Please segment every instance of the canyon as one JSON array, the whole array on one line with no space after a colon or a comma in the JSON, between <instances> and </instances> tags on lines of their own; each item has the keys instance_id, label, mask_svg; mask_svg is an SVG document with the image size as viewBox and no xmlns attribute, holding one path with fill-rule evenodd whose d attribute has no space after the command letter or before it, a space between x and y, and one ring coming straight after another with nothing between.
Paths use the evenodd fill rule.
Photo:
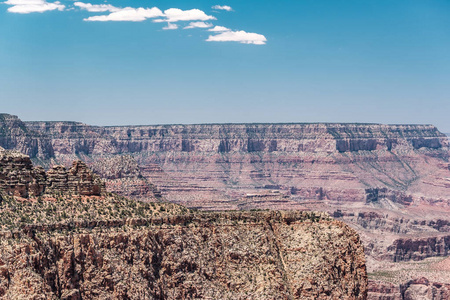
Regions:
<instances>
[{"instance_id":1,"label":"canyon","mask_svg":"<svg viewBox=\"0 0 450 300\"><path fill-rule=\"evenodd\" d=\"M359 233L364 244L370 281L369 298L378 300L389 288L385 288L390 284L404 300L407 293L401 288L411 282L429 282L421 285L431 289L436 285L443 291L450 282L450 268L417 270L406 276L397 269L404 264L449 256L450 234L450 171L448 138L432 125L336 124L321 123L313 124L210 124L188 125L94 126L76 122L24 122L15 116L4 114L0 116L0 146L27 154L35 164L47 169L59 164L70 170L73 160L82 160L105 181L105 190L146 202L159 202L165 199L173 203L204 211L270 209L303 211L310 210L327 212L336 219L345 222Z\"/></svg>"},{"instance_id":2,"label":"canyon","mask_svg":"<svg viewBox=\"0 0 450 300\"><path fill-rule=\"evenodd\" d=\"M100 179L82 162L74 161L68 170L62 166L55 166L46 172L32 165L29 156L17 152L0 149L0 214L0 299L257 299L367 299L367 277L363 245L355 230L323 213L294 211L196 212L173 203L135 201L106 191Z\"/></svg>"}]
</instances>

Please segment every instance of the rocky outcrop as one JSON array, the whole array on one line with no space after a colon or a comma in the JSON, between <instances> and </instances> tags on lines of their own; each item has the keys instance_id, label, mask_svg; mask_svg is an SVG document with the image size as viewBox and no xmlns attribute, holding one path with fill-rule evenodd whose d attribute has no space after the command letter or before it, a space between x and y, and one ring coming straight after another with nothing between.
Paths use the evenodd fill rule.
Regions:
<instances>
[{"instance_id":1,"label":"rocky outcrop","mask_svg":"<svg viewBox=\"0 0 450 300\"><path fill-rule=\"evenodd\" d=\"M90 196L94 195L99 196L104 190L105 185L100 178L89 169L86 164L81 161L74 161L71 168L68 171L68 190L69 194Z\"/></svg>"},{"instance_id":2,"label":"rocky outcrop","mask_svg":"<svg viewBox=\"0 0 450 300\"><path fill-rule=\"evenodd\" d=\"M431 282L426 278L422 277L408 281L402 284L398 285L390 283L378 281L369 281L368 294L368 300L415 300L419 299L428 300L445 300L450 299L450 284L446 284L435 282Z\"/></svg>"},{"instance_id":3,"label":"rocky outcrop","mask_svg":"<svg viewBox=\"0 0 450 300\"><path fill-rule=\"evenodd\" d=\"M71 168L68 170L63 166L60 165L52 167L47 173L46 193L59 193L75 195L94 196L99 196L104 190L104 184L99 177L92 172L82 161L74 161Z\"/></svg>"},{"instance_id":4,"label":"rocky outcrop","mask_svg":"<svg viewBox=\"0 0 450 300\"><path fill-rule=\"evenodd\" d=\"M2 147L0 150L0 190L2 190L9 194L21 197L36 196L42 194L45 186L45 171L40 167L34 168L30 159L27 155L22 154L18 152L5 151Z\"/></svg>"},{"instance_id":5,"label":"rocky outcrop","mask_svg":"<svg viewBox=\"0 0 450 300\"><path fill-rule=\"evenodd\" d=\"M362 246L356 233L348 227L323 215L307 213L259 212L185 215L170 217L162 221L147 219L144 226L132 227L98 228L91 224L88 230L78 227L77 233L61 234L56 231L36 234L30 228L11 232L3 232L0 250L0 297L22 297L74 299L95 299L109 297L139 299L185 299L189 298L214 299L321 299L335 298L365 299L367 295L367 280ZM17 242L5 243L14 237Z\"/></svg>"},{"instance_id":6,"label":"rocky outcrop","mask_svg":"<svg viewBox=\"0 0 450 300\"><path fill-rule=\"evenodd\" d=\"M450 284L444 284L440 283L432 282L425 278L419 278L410 281L405 284L401 285L401 289L403 297L403 299L408 300L420 299L441 300L450 299Z\"/></svg>"},{"instance_id":7,"label":"rocky outcrop","mask_svg":"<svg viewBox=\"0 0 450 300\"><path fill-rule=\"evenodd\" d=\"M150 182L142 174L141 169L138 163L131 155L117 155L115 156L107 156L98 159L92 164L92 168L95 172L97 174L106 181L106 189L111 192L143 201L157 201L161 200L161 192Z\"/></svg>"},{"instance_id":8,"label":"rocky outcrop","mask_svg":"<svg viewBox=\"0 0 450 300\"><path fill-rule=\"evenodd\" d=\"M395 240L393 244L387 248L387 256L391 258L394 262L403 261L413 260L418 261L428 257L441 256L446 256L450 255L450 235L440 235L440 236L417 238L403 238Z\"/></svg>"},{"instance_id":9,"label":"rocky outcrop","mask_svg":"<svg viewBox=\"0 0 450 300\"><path fill-rule=\"evenodd\" d=\"M82 161L74 161L71 168L68 170L63 166L54 166L46 173L42 167L33 167L31 160L28 156L17 152L0 149L0 189L8 194L21 197L37 197L46 194L61 194L91 196L98 196L105 191L104 184L97 175L95 175Z\"/></svg>"},{"instance_id":10,"label":"rocky outcrop","mask_svg":"<svg viewBox=\"0 0 450 300\"><path fill-rule=\"evenodd\" d=\"M395 284L381 281L373 280L369 280L368 285L368 300L404 300L400 289L400 286Z\"/></svg>"},{"instance_id":11,"label":"rocky outcrop","mask_svg":"<svg viewBox=\"0 0 450 300\"><path fill-rule=\"evenodd\" d=\"M390 190L386 188L371 188L365 190L366 194L366 202L369 203L378 203L382 201L383 200L387 200L407 206L412 204L413 200L413 198L411 195L407 195L403 192L399 191Z\"/></svg>"}]
</instances>

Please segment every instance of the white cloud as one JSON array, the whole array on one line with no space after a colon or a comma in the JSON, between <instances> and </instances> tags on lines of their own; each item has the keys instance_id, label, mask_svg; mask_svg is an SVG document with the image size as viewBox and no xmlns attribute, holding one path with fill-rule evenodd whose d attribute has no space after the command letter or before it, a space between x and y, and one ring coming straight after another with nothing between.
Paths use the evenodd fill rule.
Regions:
<instances>
[{"instance_id":1,"label":"white cloud","mask_svg":"<svg viewBox=\"0 0 450 300\"><path fill-rule=\"evenodd\" d=\"M164 15L163 16L167 18L165 19L158 19L153 21L156 22L167 22L190 21L200 21L215 20L216 18L212 16L206 15L203 11L198 9L184 10L184 11L180 9L176 8L171 8L164 11Z\"/></svg>"},{"instance_id":2,"label":"white cloud","mask_svg":"<svg viewBox=\"0 0 450 300\"><path fill-rule=\"evenodd\" d=\"M232 11L232 8L230 6L224 5L223 6L219 5L214 5L216 6L212 6L212 9L219 10Z\"/></svg>"},{"instance_id":3,"label":"white cloud","mask_svg":"<svg viewBox=\"0 0 450 300\"><path fill-rule=\"evenodd\" d=\"M105 11L114 12L122 10L109 4L105 4L95 5L88 3L79 2L75 2L74 5L81 8L82 9L84 9L90 12L107 12Z\"/></svg>"},{"instance_id":4,"label":"white cloud","mask_svg":"<svg viewBox=\"0 0 450 300\"><path fill-rule=\"evenodd\" d=\"M207 15L202 11L198 9L185 10L185 11L175 8L171 8L164 11L164 14L159 8L155 7L150 9L146 8L133 8L129 7L123 8L117 8L111 5L95 5L79 2L75 2L77 6L92 12L97 11L109 11L112 13L108 15L93 16L83 20L88 21L143 21L150 18L164 17L166 19L156 19L152 22L165 22L172 23L180 21L197 21L215 20L215 17ZM168 25L167 28L171 26Z\"/></svg>"},{"instance_id":5,"label":"white cloud","mask_svg":"<svg viewBox=\"0 0 450 300\"><path fill-rule=\"evenodd\" d=\"M223 26L216 26L212 28L207 31L216 32L220 32L231 31L230 29Z\"/></svg>"},{"instance_id":6,"label":"white cloud","mask_svg":"<svg viewBox=\"0 0 450 300\"><path fill-rule=\"evenodd\" d=\"M248 44L252 44L261 45L265 44L267 40L264 35L259 34L255 33L248 33L244 31L227 31L213 36L209 36L207 40L206 41L224 42L229 41L233 41Z\"/></svg>"},{"instance_id":7,"label":"white cloud","mask_svg":"<svg viewBox=\"0 0 450 300\"><path fill-rule=\"evenodd\" d=\"M178 29L178 25L170 23L168 23L167 26L166 26L161 29L166 30L173 30Z\"/></svg>"},{"instance_id":8,"label":"white cloud","mask_svg":"<svg viewBox=\"0 0 450 300\"><path fill-rule=\"evenodd\" d=\"M150 18L154 18L164 16L161 10L155 7L151 8L135 8L127 7L114 12L113 12L108 15L93 16L83 20L88 21L133 21L137 22L139 21L143 21Z\"/></svg>"},{"instance_id":9,"label":"white cloud","mask_svg":"<svg viewBox=\"0 0 450 300\"><path fill-rule=\"evenodd\" d=\"M196 22L189 22L191 23L187 26L183 28L185 29L200 28L208 28L214 26L210 23L207 23L200 21Z\"/></svg>"},{"instance_id":10,"label":"white cloud","mask_svg":"<svg viewBox=\"0 0 450 300\"><path fill-rule=\"evenodd\" d=\"M166 30L174 30L179 28L176 22L182 21L186 22L191 21L184 29L199 28L209 28L208 31L216 34L210 35L206 41L221 42L231 41L249 44L264 45L267 40L264 35L242 31L233 31L223 26L215 26L205 21L212 20L216 20L215 16L207 15L204 11L197 9L183 10L176 8L172 8L168 9L163 12L157 7L149 8L133 8L131 7L119 8L109 4L93 4L76 1L69 9L73 10L76 7L91 12L109 12L109 14L92 16L84 19L84 21L142 21L153 18L153 22L167 22L166 26L161 29ZM48 2L45 0L8 0L2 3L12 6L8 8L9 12L25 14L35 12L42 12L56 10L63 11L67 7L58 1L52 2ZM230 11L233 9L229 6L214 5L213 9Z\"/></svg>"},{"instance_id":11,"label":"white cloud","mask_svg":"<svg viewBox=\"0 0 450 300\"><path fill-rule=\"evenodd\" d=\"M58 10L60 11L64 10L65 6L58 1L51 3L47 2L44 0L9 0L3 3L13 6L7 9L9 12L16 13L26 14L36 12L42 12L54 10Z\"/></svg>"}]
</instances>

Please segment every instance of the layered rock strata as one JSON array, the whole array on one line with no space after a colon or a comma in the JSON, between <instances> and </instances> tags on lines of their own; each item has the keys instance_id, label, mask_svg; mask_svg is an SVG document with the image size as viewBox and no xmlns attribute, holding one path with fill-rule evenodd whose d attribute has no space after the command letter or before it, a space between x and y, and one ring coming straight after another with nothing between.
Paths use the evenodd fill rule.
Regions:
<instances>
[{"instance_id":1,"label":"layered rock strata","mask_svg":"<svg viewBox=\"0 0 450 300\"><path fill-rule=\"evenodd\" d=\"M106 183L106 189L111 192L143 201L160 201L162 198L161 192L146 178L142 174L140 166L134 158L130 155L120 155L110 156L106 155L103 157L99 158L92 163L92 168Z\"/></svg>"},{"instance_id":2,"label":"layered rock strata","mask_svg":"<svg viewBox=\"0 0 450 300\"><path fill-rule=\"evenodd\" d=\"M22 197L28 197L28 195L37 196L42 193L46 184L46 178L45 171L40 167L34 168L30 159L28 156L17 152L6 151L2 148L0 148L0 190L2 190L9 194Z\"/></svg>"},{"instance_id":3,"label":"layered rock strata","mask_svg":"<svg viewBox=\"0 0 450 300\"><path fill-rule=\"evenodd\" d=\"M280 204L282 208L296 207L299 199L312 199L322 201L382 203L386 199L406 205L419 201L449 206L450 190L448 152L448 138L431 125L334 124L231 124L169 125L102 127L73 122L22 122L11 115L3 115L5 119L14 119L36 142L26 140L13 144L3 143L6 148L26 149L33 159L47 167L58 162L67 166L78 157L93 165L129 155L136 161L140 178L125 172L120 178L108 179L111 190L123 189L125 194L138 198L151 197L152 186L145 188L146 184L155 184L168 200L203 209L239 209L237 203L232 203L248 194L255 194L260 189L275 189L291 193L292 198ZM9 136L24 136L23 132L13 132L9 130ZM46 151L31 151L36 143ZM258 206L264 209L264 202L260 201ZM119 163L129 165L126 159Z\"/></svg>"},{"instance_id":4,"label":"layered rock strata","mask_svg":"<svg viewBox=\"0 0 450 300\"><path fill-rule=\"evenodd\" d=\"M391 283L381 281L377 281L371 280L368 284L368 300L404 300L399 286Z\"/></svg>"},{"instance_id":5,"label":"layered rock strata","mask_svg":"<svg viewBox=\"0 0 450 300\"><path fill-rule=\"evenodd\" d=\"M46 194L62 194L92 196L98 196L105 191L104 184L99 177L92 172L82 161L74 161L71 168L68 170L63 166L59 165L53 167L46 173L42 167L33 167L32 163L29 156L17 152L0 149L0 190L12 195L22 197L37 197Z\"/></svg>"},{"instance_id":6,"label":"layered rock strata","mask_svg":"<svg viewBox=\"0 0 450 300\"><path fill-rule=\"evenodd\" d=\"M368 286L369 294L368 300L415 300L419 299L428 300L446 300L450 299L450 284L446 284L435 282L431 282L427 279L422 277L422 278L413 279L399 285L377 281L370 281Z\"/></svg>"},{"instance_id":7,"label":"layered rock strata","mask_svg":"<svg viewBox=\"0 0 450 300\"><path fill-rule=\"evenodd\" d=\"M51 143L54 159L63 162L75 155L81 155L85 161L96 163L106 153L116 155L130 154L137 161L142 175L149 181L157 185L167 199L190 206L205 209L221 209L239 208L231 202L247 194L256 193L255 189L276 186L278 190L292 192L292 199L287 205L295 204L295 199L308 199L357 202L376 201L394 198L399 201L409 203L413 198L418 201L430 201L441 200L448 205L450 184L445 178L448 173L448 139L432 125L328 124L272 124L188 125L105 127L98 127L77 123L32 122L27 124L28 129L48 138Z\"/></svg>"},{"instance_id":8,"label":"layered rock strata","mask_svg":"<svg viewBox=\"0 0 450 300\"><path fill-rule=\"evenodd\" d=\"M398 239L394 241L392 245L388 247L388 254L394 262L400 261L404 261L413 260L418 261L428 257L443 256L450 256L450 234L437 236L417 238L408 238Z\"/></svg>"},{"instance_id":9,"label":"layered rock strata","mask_svg":"<svg viewBox=\"0 0 450 300\"><path fill-rule=\"evenodd\" d=\"M46 159L48 159L54 156L52 149L51 141L47 138L34 131L30 131L24 123L17 116L6 114L0 114L0 146L1 146L7 149L13 149L32 157L40 157Z\"/></svg>"}]
</instances>

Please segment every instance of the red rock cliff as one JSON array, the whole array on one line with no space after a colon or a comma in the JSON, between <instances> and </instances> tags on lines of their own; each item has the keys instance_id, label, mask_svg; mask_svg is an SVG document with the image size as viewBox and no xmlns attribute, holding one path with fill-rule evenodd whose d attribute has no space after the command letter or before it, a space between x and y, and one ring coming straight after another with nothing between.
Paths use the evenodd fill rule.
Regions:
<instances>
[{"instance_id":1,"label":"red rock cliff","mask_svg":"<svg viewBox=\"0 0 450 300\"><path fill-rule=\"evenodd\" d=\"M26 122L26 129L35 135L37 140L50 146L51 160L66 164L79 157L91 164L104 159L104 155L131 155L138 165L140 174L149 182L156 184L166 198L189 206L207 209L222 209L239 208L230 201L255 192L255 188L275 187L292 193L295 197L322 200L364 202L368 199L381 199L395 195L390 190L404 193L401 201L411 199L412 195L426 195L428 200L437 199L450 202L450 183L446 179L450 173L448 159L448 138L431 125L334 124L225 124L100 127L73 122ZM49 160L44 154L36 153L35 157L45 164ZM293 201L287 203L285 208L298 208ZM383 191L374 198L374 188ZM142 186L136 179L131 185ZM137 192L129 192L130 195L136 196Z\"/></svg>"}]
</instances>

